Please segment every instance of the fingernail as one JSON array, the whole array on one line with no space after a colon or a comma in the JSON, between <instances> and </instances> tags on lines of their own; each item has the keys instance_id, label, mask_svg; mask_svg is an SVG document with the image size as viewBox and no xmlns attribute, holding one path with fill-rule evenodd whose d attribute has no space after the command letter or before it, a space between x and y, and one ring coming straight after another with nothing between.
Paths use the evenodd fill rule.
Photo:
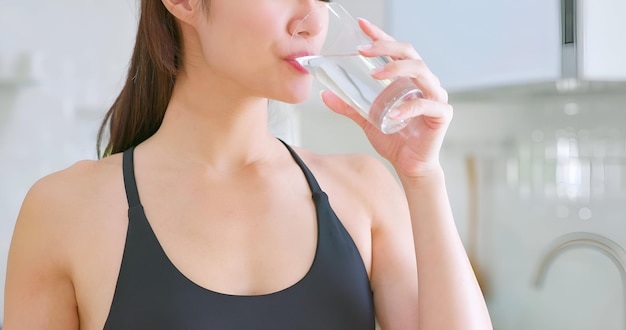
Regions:
<instances>
[{"instance_id":1,"label":"fingernail","mask_svg":"<svg viewBox=\"0 0 626 330\"><path fill-rule=\"evenodd\" d=\"M364 22L368 24L370 24L372 23L368 20L364 18L360 17L358 19L363 21Z\"/></svg>"},{"instance_id":2,"label":"fingernail","mask_svg":"<svg viewBox=\"0 0 626 330\"><path fill-rule=\"evenodd\" d=\"M394 109L389 112L389 116L391 119L395 119L399 117L401 115L401 111L397 109Z\"/></svg>"},{"instance_id":3,"label":"fingernail","mask_svg":"<svg viewBox=\"0 0 626 330\"><path fill-rule=\"evenodd\" d=\"M382 66L374 68L371 72L372 75L376 75L381 73L385 71L385 68Z\"/></svg>"},{"instance_id":4,"label":"fingernail","mask_svg":"<svg viewBox=\"0 0 626 330\"><path fill-rule=\"evenodd\" d=\"M367 51L371 49L372 49L373 46L370 44L364 44L366 45L361 45L357 46L357 50L362 51Z\"/></svg>"}]
</instances>

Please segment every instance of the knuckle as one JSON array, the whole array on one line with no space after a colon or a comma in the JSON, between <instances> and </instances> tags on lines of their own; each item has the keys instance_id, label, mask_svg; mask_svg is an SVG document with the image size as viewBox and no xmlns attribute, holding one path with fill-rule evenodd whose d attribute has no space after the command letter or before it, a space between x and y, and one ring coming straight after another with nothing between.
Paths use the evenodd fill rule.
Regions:
<instances>
[{"instance_id":1,"label":"knuckle","mask_svg":"<svg viewBox=\"0 0 626 330\"><path fill-rule=\"evenodd\" d=\"M446 104L446 110L447 118L451 121L454 116L454 109L452 105L448 104Z\"/></svg>"},{"instance_id":2,"label":"knuckle","mask_svg":"<svg viewBox=\"0 0 626 330\"><path fill-rule=\"evenodd\" d=\"M410 58L414 57L414 53L416 53L412 45L413 44L411 44L407 42L400 42L399 45L402 51L403 55L407 57L408 58Z\"/></svg>"},{"instance_id":3,"label":"knuckle","mask_svg":"<svg viewBox=\"0 0 626 330\"><path fill-rule=\"evenodd\" d=\"M372 47L372 51L374 49L376 49L380 48L384 41L379 39L377 40L373 40L371 43Z\"/></svg>"},{"instance_id":4,"label":"knuckle","mask_svg":"<svg viewBox=\"0 0 626 330\"><path fill-rule=\"evenodd\" d=\"M416 99L409 102L408 102L411 106L410 108L410 112L411 116L417 116L421 114L422 114L424 105L424 103L422 99Z\"/></svg>"},{"instance_id":5,"label":"knuckle","mask_svg":"<svg viewBox=\"0 0 626 330\"><path fill-rule=\"evenodd\" d=\"M434 84L442 90L442 92L446 92L447 93L442 87L441 89L441 82L440 80L436 75L432 74L432 78L434 82Z\"/></svg>"},{"instance_id":6,"label":"knuckle","mask_svg":"<svg viewBox=\"0 0 626 330\"><path fill-rule=\"evenodd\" d=\"M385 69L385 71L389 73L394 75L401 71L401 63L398 61L393 61L384 65Z\"/></svg>"},{"instance_id":7,"label":"knuckle","mask_svg":"<svg viewBox=\"0 0 626 330\"><path fill-rule=\"evenodd\" d=\"M448 94L447 90L446 90L442 88L441 89L441 98L443 102L447 103L449 98L449 94Z\"/></svg>"},{"instance_id":8,"label":"knuckle","mask_svg":"<svg viewBox=\"0 0 626 330\"><path fill-rule=\"evenodd\" d=\"M426 78L427 74L427 69L424 64L423 61L419 60L414 60L415 66L415 78L419 78L418 79L422 78Z\"/></svg>"},{"instance_id":9,"label":"knuckle","mask_svg":"<svg viewBox=\"0 0 626 330\"><path fill-rule=\"evenodd\" d=\"M421 59L415 59L413 60L417 63L416 64L420 70L426 70L429 68L425 65L427 64Z\"/></svg>"}]
</instances>

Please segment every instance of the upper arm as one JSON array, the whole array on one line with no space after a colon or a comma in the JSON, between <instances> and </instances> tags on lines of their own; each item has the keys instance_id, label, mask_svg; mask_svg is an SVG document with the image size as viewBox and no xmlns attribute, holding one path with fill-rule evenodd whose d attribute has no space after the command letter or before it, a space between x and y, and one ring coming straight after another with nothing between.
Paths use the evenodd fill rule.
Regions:
<instances>
[{"instance_id":1,"label":"upper arm","mask_svg":"<svg viewBox=\"0 0 626 330\"><path fill-rule=\"evenodd\" d=\"M8 257L5 293L5 319L4 329L77 329L79 325L74 289L68 272L66 248L63 235L65 229L63 224L58 217L60 207L56 201L63 192L56 189L54 183L43 179L31 188L24 201L15 226Z\"/></svg>"},{"instance_id":2,"label":"upper arm","mask_svg":"<svg viewBox=\"0 0 626 330\"><path fill-rule=\"evenodd\" d=\"M367 189L372 207L372 267L371 280L377 319L384 330L393 329L416 329L418 316L418 289L417 270L410 216L406 198L399 184L382 164L375 159L368 162L367 167L368 188Z\"/></svg>"}]
</instances>

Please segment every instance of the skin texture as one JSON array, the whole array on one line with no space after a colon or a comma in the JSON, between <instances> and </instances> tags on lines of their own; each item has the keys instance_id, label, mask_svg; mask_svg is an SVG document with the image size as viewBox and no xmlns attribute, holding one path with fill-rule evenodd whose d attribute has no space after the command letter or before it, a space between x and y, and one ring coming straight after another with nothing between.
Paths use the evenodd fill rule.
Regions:
<instances>
[{"instance_id":1,"label":"skin texture","mask_svg":"<svg viewBox=\"0 0 626 330\"><path fill-rule=\"evenodd\" d=\"M183 61L163 123L156 134L135 148L135 168L139 193L148 219L169 258L183 274L202 287L223 293L247 295L274 292L292 285L305 275L313 260L317 238L315 212L305 177L285 149L267 130L267 98L297 103L308 97L312 79L289 64L291 34L304 16L321 3L311 0L213 0L209 7L210 17L197 0L161 0L179 21L183 38ZM403 186L399 186L387 169L374 158L362 155L318 155L304 149L295 148L329 196L330 203L355 242L365 263L374 293L376 316L383 329L487 329L491 326L483 298L454 225L439 159L439 151L453 112L445 91L410 44L399 43L365 20L358 21L362 29L373 39L372 48L361 51L364 56L388 55L396 59L373 77L411 76L426 96L404 107L397 118L414 117L406 134L383 135L329 91L321 95L327 107L354 120L365 132L375 149L392 163ZM29 191L18 218L10 250L5 297L5 329L101 329L108 315L120 266L128 222L120 153L98 161L83 161L41 179ZM298 36L321 43L323 31L311 26Z\"/></svg>"}]
</instances>

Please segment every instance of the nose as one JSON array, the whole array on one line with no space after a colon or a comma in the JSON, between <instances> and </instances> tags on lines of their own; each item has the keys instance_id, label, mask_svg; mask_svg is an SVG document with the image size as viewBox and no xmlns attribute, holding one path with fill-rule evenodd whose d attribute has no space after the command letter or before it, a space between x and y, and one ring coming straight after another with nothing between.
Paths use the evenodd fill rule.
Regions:
<instances>
[{"instance_id":1,"label":"nose","mask_svg":"<svg viewBox=\"0 0 626 330\"><path fill-rule=\"evenodd\" d=\"M294 17L291 21L288 28L289 35L304 37L306 38L318 35L323 31L327 20L327 12L326 3L318 0L311 1L307 1L307 6L303 6L298 11L299 14Z\"/></svg>"}]
</instances>

